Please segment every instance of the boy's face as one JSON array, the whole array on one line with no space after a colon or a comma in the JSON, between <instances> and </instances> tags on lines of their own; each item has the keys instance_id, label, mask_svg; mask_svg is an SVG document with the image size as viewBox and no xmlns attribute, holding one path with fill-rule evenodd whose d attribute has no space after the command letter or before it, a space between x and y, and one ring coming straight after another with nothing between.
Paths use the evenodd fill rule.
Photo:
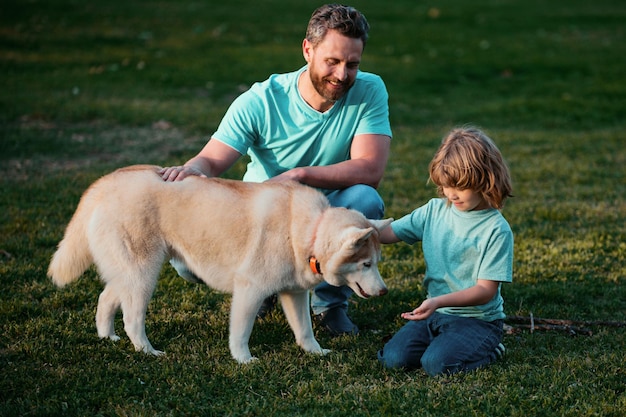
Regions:
<instances>
[{"instance_id":1,"label":"boy's face","mask_svg":"<svg viewBox=\"0 0 626 417\"><path fill-rule=\"evenodd\" d=\"M309 75L312 83L319 96L328 102L335 102L345 95L355 82L363 50L363 43L361 39L356 39L345 36L334 30L329 30L321 43L314 48L305 38L303 45L304 56L308 64Z\"/></svg>"},{"instance_id":2,"label":"boy's face","mask_svg":"<svg viewBox=\"0 0 626 417\"><path fill-rule=\"evenodd\" d=\"M445 196L458 210L463 211L483 210L489 208L488 204L484 199L481 194L470 189L465 189L461 190L456 188L447 187L443 187L443 192Z\"/></svg>"}]
</instances>

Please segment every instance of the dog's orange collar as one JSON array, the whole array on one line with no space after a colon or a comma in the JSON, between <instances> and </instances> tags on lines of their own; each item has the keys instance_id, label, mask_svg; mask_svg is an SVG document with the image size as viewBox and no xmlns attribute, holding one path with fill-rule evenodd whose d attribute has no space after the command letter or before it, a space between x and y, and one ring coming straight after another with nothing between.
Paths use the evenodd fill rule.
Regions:
<instances>
[{"instance_id":1,"label":"dog's orange collar","mask_svg":"<svg viewBox=\"0 0 626 417\"><path fill-rule=\"evenodd\" d=\"M324 210L318 218L314 227L312 236L311 241L311 251L314 252L315 250L315 243L318 229L323 217L327 210ZM322 275L322 273L319 261L317 260L315 256L309 256L309 264L310 268L314 274Z\"/></svg>"},{"instance_id":2,"label":"dog's orange collar","mask_svg":"<svg viewBox=\"0 0 626 417\"><path fill-rule=\"evenodd\" d=\"M318 260L313 256L312 255L309 259L309 264L311 269L313 273L322 275L320 264Z\"/></svg>"}]
</instances>

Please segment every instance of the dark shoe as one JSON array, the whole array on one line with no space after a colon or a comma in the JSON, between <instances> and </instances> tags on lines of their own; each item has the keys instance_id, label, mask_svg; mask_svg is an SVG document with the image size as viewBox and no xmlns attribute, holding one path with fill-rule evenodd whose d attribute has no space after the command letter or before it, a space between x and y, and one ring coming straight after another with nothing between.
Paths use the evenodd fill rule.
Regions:
<instances>
[{"instance_id":1,"label":"dark shoe","mask_svg":"<svg viewBox=\"0 0 626 417\"><path fill-rule=\"evenodd\" d=\"M348 334L358 335L359 331L358 327L354 324L348 316L345 308L340 307L336 307L330 309L315 316L315 321L333 337Z\"/></svg>"},{"instance_id":2,"label":"dark shoe","mask_svg":"<svg viewBox=\"0 0 626 417\"><path fill-rule=\"evenodd\" d=\"M498 359L503 357L504 356L506 351L505 347L502 343L498 343L500 344L496 347L495 352L496 356Z\"/></svg>"},{"instance_id":3,"label":"dark shoe","mask_svg":"<svg viewBox=\"0 0 626 417\"><path fill-rule=\"evenodd\" d=\"M257 313L257 317L258 319L262 319L266 317L275 307L277 302L277 295L275 294L271 296L266 298L263 302Z\"/></svg>"},{"instance_id":4,"label":"dark shoe","mask_svg":"<svg viewBox=\"0 0 626 417\"><path fill-rule=\"evenodd\" d=\"M499 343L499 344L495 349L490 355L491 362L501 359L505 356L506 351L505 346L501 343Z\"/></svg>"}]
</instances>

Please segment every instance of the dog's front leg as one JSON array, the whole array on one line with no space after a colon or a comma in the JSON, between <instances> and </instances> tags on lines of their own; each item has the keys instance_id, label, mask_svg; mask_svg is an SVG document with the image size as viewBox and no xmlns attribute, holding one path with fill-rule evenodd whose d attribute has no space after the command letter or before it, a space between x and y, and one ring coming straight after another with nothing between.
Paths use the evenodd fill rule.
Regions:
<instances>
[{"instance_id":1,"label":"dog's front leg","mask_svg":"<svg viewBox=\"0 0 626 417\"><path fill-rule=\"evenodd\" d=\"M308 352L318 354L328 354L330 350L321 348L314 336L311 319L309 305L309 294L308 290L294 292L286 292L280 293L280 298L283 310L290 326L294 333L298 345Z\"/></svg>"},{"instance_id":2,"label":"dog's front leg","mask_svg":"<svg viewBox=\"0 0 626 417\"><path fill-rule=\"evenodd\" d=\"M263 302L263 298L259 298L258 292L253 289L247 288L234 288L231 304L229 339L229 348L234 359L243 364L248 363L257 359L251 355L249 348L249 341L257 312Z\"/></svg>"}]
</instances>

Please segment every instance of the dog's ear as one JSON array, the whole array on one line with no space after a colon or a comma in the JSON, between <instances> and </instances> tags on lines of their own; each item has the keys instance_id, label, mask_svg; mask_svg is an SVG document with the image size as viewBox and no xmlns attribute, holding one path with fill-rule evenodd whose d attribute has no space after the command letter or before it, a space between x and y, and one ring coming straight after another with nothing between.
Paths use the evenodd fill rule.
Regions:
<instances>
[{"instance_id":1,"label":"dog's ear","mask_svg":"<svg viewBox=\"0 0 626 417\"><path fill-rule=\"evenodd\" d=\"M394 219L393 218L389 218L387 219L382 220L378 220L368 219L368 220L379 232L386 228L387 227L392 223Z\"/></svg>"},{"instance_id":2,"label":"dog's ear","mask_svg":"<svg viewBox=\"0 0 626 417\"><path fill-rule=\"evenodd\" d=\"M355 253L366 243L369 238L374 232L374 227L364 229L356 227L352 227L344 232L344 242L342 246L343 249L351 253Z\"/></svg>"}]
</instances>

